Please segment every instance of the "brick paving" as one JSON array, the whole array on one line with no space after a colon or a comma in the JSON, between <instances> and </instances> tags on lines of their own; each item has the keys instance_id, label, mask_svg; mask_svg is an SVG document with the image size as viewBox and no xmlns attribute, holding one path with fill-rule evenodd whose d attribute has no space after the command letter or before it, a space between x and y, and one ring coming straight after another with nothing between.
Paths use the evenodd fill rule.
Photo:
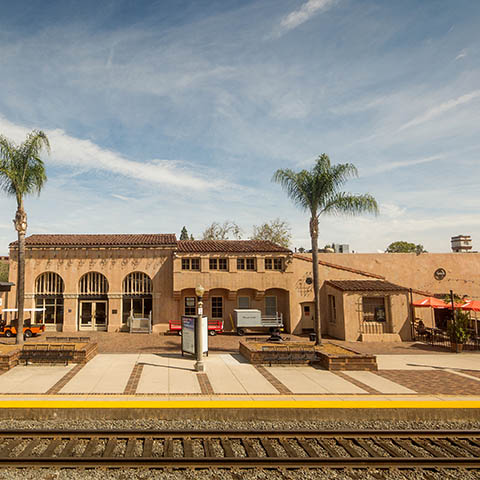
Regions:
<instances>
[{"instance_id":1,"label":"brick paving","mask_svg":"<svg viewBox=\"0 0 480 480\"><path fill-rule=\"evenodd\" d=\"M431 370L381 370L374 373L415 391L420 394L470 395L480 395L480 382L457 375L451 372Z\"/></svg>"},{"instance_id":2,"label":"brick paving","mask_svg":"<svg viewBox=\"0 0 480 480\"><path fill-rule=\"evenodd\" d=\"M98 353L177 353L181 351L181 337L175 334L154 333L150 334L132 334L125 332L105 332L83 331L70 333L54 332L47 332L42 335L27 340L28 343L43 342L47 336L70 337L83 337L88 336L94 342L98 343ZM363 353L396 355L397 354L430 354L435 353L446 354L451 352L447 349L417 342L374 342L368 343L340 341L342 340L324 338L325 341L344 346ZM251 337L268 338L269 335L251 334L241 337L231 333L227 333L209 337L209 352L214 353L238 352L239 342L242 338L247 339ZM0 345L15 345L15 339L0 337ZM286 334L282 336L295 340L304 340L308 337ZM469 353L478 353L480 361L480 351Z\"/></svg>"},{"instance_id":3,"label":"brick paving","mask_svg":"<svg viewBox=\"0 0 480 480\"><path fill-rule=\"evenodd\" d=\"M131 395L135 394L143 371L144 364L137 363L133 368L126 386L123 393L127 395Z\"/></svg>"},{"instance_id":4,"label":"brick paving","mask_svg":"<svg viewBox=\"0 0 480 480\"><path fill-rule=\"evenodd\" d=\"M294 393L262 365L255 365L255 367L260 374L281 394L288 395Z\"/></svg>"},{"instance_id":5,"label":"brick paving","mask_svg":"<svg viewBox=\"0 0 480 480\"><path fill-rule=\"evenodd\" d=\"M364 390L370 394L382 394L381 392L364 383L345 374L343 372L335 371L336 372L331 372L333 373L345 380L360 388Z\"/></svg>"},{"instance_id":6,"label":"brick paving","mask_svg":"<svg viewBox=\"0 0 480 480\"><path fill-rule=\"evenodd\" d=\"M87 364L84 363L80 363L76 365L46 392L47 395L51 395L58 394L63 387Z\"/></svg>"},{"instance_id":7,"label":"brick paving","mask_svg":"<svg viewBox=\"0 0 480 480\"><path fill-rule=\"evenodd\" d=\"M197 379L199 383L201 389L201 393L205 395L211 395L215 394L215 393L209 379L207 374L205 373L198 373L197 375Z\"/></svg>"}]
</instances>

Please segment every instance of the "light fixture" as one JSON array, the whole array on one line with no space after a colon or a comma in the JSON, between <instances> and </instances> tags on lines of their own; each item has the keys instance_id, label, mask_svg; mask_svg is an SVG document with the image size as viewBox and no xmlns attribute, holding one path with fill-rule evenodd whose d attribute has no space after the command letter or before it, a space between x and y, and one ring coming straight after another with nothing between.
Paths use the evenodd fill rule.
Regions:
<instances>
[{"instance_id":1,"label":"light fixture","mask_svg":"<svg viewBox=\"0 0 480 480\"><path fill-rule=\"evenodd\" d=\"M203 297L205 290L205 288L203 286L199 284L195 289L195 294L196 292L197 297Z\"/></svg>"}]
</instances>

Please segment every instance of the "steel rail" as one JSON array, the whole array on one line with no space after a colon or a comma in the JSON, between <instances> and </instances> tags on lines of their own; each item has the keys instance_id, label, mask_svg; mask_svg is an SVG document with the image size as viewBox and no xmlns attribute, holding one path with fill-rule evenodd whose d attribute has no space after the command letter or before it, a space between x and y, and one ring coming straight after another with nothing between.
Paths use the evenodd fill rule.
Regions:
<instances>
[{"instance_id":1,"label":"steel rail","mask_svg":"<svg viewBox=\"0 0 480 480\"><path fill-rule=\"evenodd\" d=\"M310 438L321 437L325 438L346 437L352 438L377 436L388 437L400 436L405 437L439 438L464 437L480 437L480 430L383 430L364 429L360 430L262 430L255 431L249 430L162 430L130 429L126 430L120 429L116 430L110 429L77 429L73 430L61 429L32 430L12 429L2 429L0 433L0 440L7 436L43 437L54 436L104 436L126 436L149 437L153 436L178 437L192 436L199 437L214 437L225 436L240 437L244 436L267 437L301 437Z\"/></svg>"}]
</instances>

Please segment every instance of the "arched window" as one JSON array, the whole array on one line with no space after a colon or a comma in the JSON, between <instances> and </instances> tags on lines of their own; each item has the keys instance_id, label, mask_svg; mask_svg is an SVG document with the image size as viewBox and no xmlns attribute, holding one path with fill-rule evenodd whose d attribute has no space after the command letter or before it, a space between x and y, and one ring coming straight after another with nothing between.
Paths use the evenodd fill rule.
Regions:
<instances>
[{"instance_id":1,"label":"arched window","mask_svg":"<svg viewBox=\"0 0 480 480\"><path fill-rule=\"evenodd\" d=\"M152 282L149 276L142 272L132 272L126 276L123 282L123 294L135 295L152 294Z\"/></svg>"},{"instance_id":2,"label":"arched window","mask_svg":"<svg viewBox=\"0 0 480 480\"><path fill-rule=\"evenodd\" d=\"M55 331L57 325L63 324L64 316L64 302L63 298L64 288L64 283L62 278L57 273L51 272L45 272L38 276L35 282L35 307L43 310L35 312L35 323L45 324Z\"/></svg>"},{"instance_id":3,"label":"arched window","mask_svg":"<svg viewBox=\"0 0 480 480\"><path fill-rule=\"evenodd\" d=\"M132 316L136 318L147 318L152 311L152 281L149 276L142 272L132 272L125 277L123 281L122 292L123 296L122 309L122 320L125 325L129 317Z\"/></svg>"},{"instance_id":4,"label":"arched window","mask_svg":"<svg viewBox=\"0 0 480 480\"><path fill-rule=\"evenodd\" d=\"M105 296L108 292L109 288L107 279L103 274L96 272L89 272L82 276L79 282L79 291L80 295L84 295Z\"/></svg>"}]
</instances>

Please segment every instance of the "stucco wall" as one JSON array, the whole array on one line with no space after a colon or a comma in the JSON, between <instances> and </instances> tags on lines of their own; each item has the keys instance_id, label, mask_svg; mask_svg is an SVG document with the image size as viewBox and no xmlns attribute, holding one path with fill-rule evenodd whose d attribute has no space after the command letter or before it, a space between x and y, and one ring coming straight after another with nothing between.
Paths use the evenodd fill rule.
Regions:
<instances>
[{"instance_id":1,"label":"stucco wall","mask_svg":"<svg viewBox=\"0 0 480 480\"><path fill-rule=\"evenodd\" d=\"M154 249L89 249L27 250L26 255L25 282L25 308L34 307L35 281L38 276L45 272L56 272L61 276L65 284L64 297L64 324L63 331L77 331L78 317L78 306L79 281L82 276L89 272L100 272L107 278L109 287L108 294L108 321L109 331L116 331L121 327L122 311L122 284L125 277L132 272L143 272L151 278L153 283L153 318L154 328L158 329L160 324L168 323L169 319L176 314L176 303L173 298L172 264L173 254L172 250ZM11 256L9 277L11 282L17 277L17 253L11 250ZM15 286L9 297L9 307L15 307Z\"/></svg>"},{"instance_id":2,"label":"stucco wall","mask_svg":"<svg viewBox=\"0 0 480 480\"><path fill-rule=\"evenodd\" d=\"M291 328L294 333L301 333L302 330L301 319L302 314L301 307L302 302L311 302L314 300L313 289L313 285L307 283L307 278L313 278L312 269L312 262L301 258L294 258L292 266L293 270L293 281L290 290L290 314ZM320 298L320 310L322 329L322 334L329 334L333 331L326 320L328 310L327 295L322 289L326 280L372 280L374 278L357 273L321 265L319 265L319 276L321 293Z\"/></svg>"},{"instance_id":3,"label":"stucco wall","mask_svg":"<svg viewBox=\"0 0 480 480\"><path fill-rule=\"evenodd\" d=\"M327 254L319 254L321 260L382 275L389 281L406 287L421 290L432 293L448 293L450 289L460 296L467 295L475 299L480 299L480 253L427 253L418 255L414 254ZM440 281L434 278L434 272L439 268L445 269L446 275L444 279Z\"/></svg>"},{"instance_id":4,"label":"stucco wall","mask_svg":"<svg viewBox=\"0 0 480 480\"><path fill-rule=\"evenodd\" d=\"M327 321L329 334L338 338L350 341L356 341L360 339L362 332L367 333L375 333L362 328L363 323L363 312L362 301L363 297L382 297L385 299L386 317L386 322L381 324L382 333L398 333L402 340L411 340L411 323L409 313L408 293L376 292L369 291L361 292L343 292L326 284L325 295L334 295L336 299L336 304L341 306L341 314L343 314L344 322L337 323L336 326ZM337 318L340 311L339 307L337 306ZM375 326L367 324L371 322L365 322L366 326Z\"/></svg>"}]
</instances>

